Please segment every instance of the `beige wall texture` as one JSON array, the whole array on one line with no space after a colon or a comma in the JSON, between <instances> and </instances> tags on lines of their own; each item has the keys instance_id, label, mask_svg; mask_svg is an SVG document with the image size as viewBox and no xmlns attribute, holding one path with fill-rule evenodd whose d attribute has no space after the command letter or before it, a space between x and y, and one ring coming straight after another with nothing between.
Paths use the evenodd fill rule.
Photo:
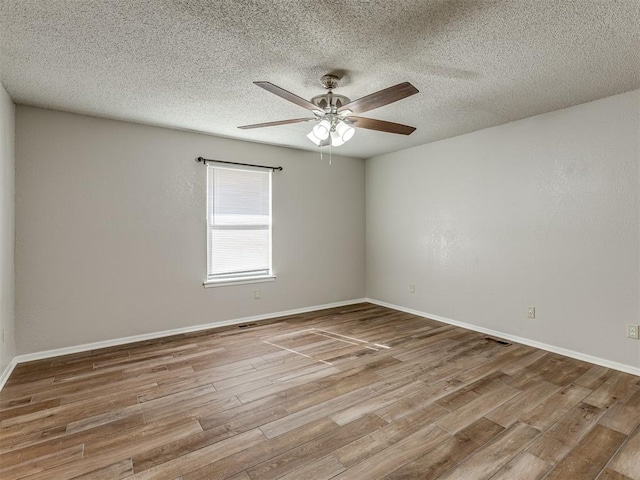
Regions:
<instances>
[{"instance_id":1,"label":"beige wall texture","mask_svg":"<svg viewBox=\"0 0 640 480\"><path fill-rule=\"evenodd\" d=\"M626 338L626 323L640 323L640 240L639 236L640 146L640 91L635 91L367 160L367 297L555 346L640 368L640 341ZM536 320L527 319L527 305L536 307ZM409 284L415 284L415 294L409 291Z\"/></svg>"},{"instance_id":2,"label":"beige wall texture","mask_svg":"<svg viewBox=\"0 0 640 480\"><path fill-rule=\"evenodd\" d=\"M18 353L23 354L153 332L362 298L364 294L365 177L363 160L333 156L332 167L316 153L29 107L18 105L16 116L16 314ZM206 169L194 159L198 157L285 167L273 176L274 267L278 278L274 282L203 289L206 268L205 189ZM254 300L253 289L260 289L262 299Z\"/></svg>"},{"instance_id":3,"label":"beige wall texture","mask_svg":"<svg viewBox=\"0 0 640 480\"><path fill-rule=\"evenodd\" d=\"M15 176L14 145L14 131L15 108L11 99L0 84L0 231L0 376L4 372L15 355L14 292L15 285L14 270L14 240L15 236L14 221L14 180Z\"/></svg>"}]
</instances>

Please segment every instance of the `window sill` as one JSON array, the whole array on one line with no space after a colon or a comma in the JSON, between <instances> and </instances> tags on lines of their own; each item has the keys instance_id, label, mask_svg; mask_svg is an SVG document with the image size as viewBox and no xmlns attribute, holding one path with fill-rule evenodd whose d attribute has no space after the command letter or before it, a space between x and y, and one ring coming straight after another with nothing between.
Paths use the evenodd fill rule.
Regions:
<instances>
[{"instance_id":1,"label":"window sill","mask_svg":"<svg viewBox=\"0 0 640 480\"><path fill-rule=\"evenodd\" d=\"M210 288L236 285L258 283L276 281L276 275L268 275L270 276L247 277L230 280L220 280L214 281L210 280L203 283L204 288Z\"/></svg>"}]
</instances>

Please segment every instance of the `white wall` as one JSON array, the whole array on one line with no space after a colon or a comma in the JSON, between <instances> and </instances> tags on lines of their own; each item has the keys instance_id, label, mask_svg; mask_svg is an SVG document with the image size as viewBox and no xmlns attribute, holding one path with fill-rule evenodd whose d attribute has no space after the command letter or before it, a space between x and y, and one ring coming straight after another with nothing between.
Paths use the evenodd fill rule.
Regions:
<instances>
[{"instance_id":1,"label":"white wall","mask_svg":"<svg viewBox=\"0 0 640 480\"><path fill-rule=\"evenodd\" d=\"M15 108L11 99L0 84L0 238L0 376L4 372L15 355L14 292L15 285L14 268L14 242L15 238L14 219L14 181L15 177L14 144ZM3 342L2 331L6 331L6 336Z\"/></svg>"},{"instance_id":2,"label":"white wall","mask_svg":"<svg viewBox=\"0 0 640 480\"><path fill-rule=\"evenodd\" d=\"M639 234L640 90L367 160L367 297L386 302L640 368L640 342L626 338L626 323L640 323L640 241ZM526 319L527 305L536 306L536 320ZM416 294L409 293L409 284L416 284Z\"/></svg>"},{"instance_id":3,"label":"white wall","mask_svg":"<svg viewBox=\"0 0 640 480\"><path fill-rule=\"evenodd\" d=\"M364 297L364 235L365 229L364 160L333 156L333 166L314 153L211 136L19 106L16 115L16 314L18 353L22 354L147 333ZM285 171L274 173L274 267L278 277L275 282L204 289L201 285L206 273L205 168L193 160L199 156L223 160L283 166ZM253 300L253 289L260 288L262 299Z\"/></svg>"}]
</instances>

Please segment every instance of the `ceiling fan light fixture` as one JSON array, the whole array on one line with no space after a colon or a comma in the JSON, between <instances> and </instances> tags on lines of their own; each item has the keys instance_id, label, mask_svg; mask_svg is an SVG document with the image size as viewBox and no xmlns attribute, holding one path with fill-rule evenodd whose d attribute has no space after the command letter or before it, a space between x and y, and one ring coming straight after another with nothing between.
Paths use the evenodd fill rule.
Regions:
<instances>
[{"instance_id":1,"label":"ceiling fan light fixture","mask_svg":"<svg viewBox=\"0 0 640 480\"><path fill-rule=\"evenodd\" d=\"M343 121L339 121L335 127L335 131L342 141L344 143L350 140L353 136L356 130Z\"/></svg>"},{"instance_id":2,"label":"ceiling fan light fixture","mask_svg":"<svg viewBox=\"0 0 640 480\"><path fill-rule=\"evenodd\" d=\"M307 136L316 146L320 146L321 140L315 135L313 129Z\"/></svg>"},{"instance_id":3,"label":"ceiling fan light fixture","mask_svg":"<svg viewBox=\"0 0 640 480\"><path fill-rule=\"evenodd\" d=\"M331 140L331 144L333 147L337 147L343 145L345 142L340 136L337 132L333 131L330 134Z\"/></svg>"},{"instance_id":4,"label":"ceiling fan light fixture","mask_svg":"<svg viewBox=\"0 0 640 480\"><path fill-rule=\"evenodd\" d=\"M326 140L329 136L331 129L331 123L327 120L323 118L313 129L313 134L320 140Z\"/></svg>"}]
</instances>

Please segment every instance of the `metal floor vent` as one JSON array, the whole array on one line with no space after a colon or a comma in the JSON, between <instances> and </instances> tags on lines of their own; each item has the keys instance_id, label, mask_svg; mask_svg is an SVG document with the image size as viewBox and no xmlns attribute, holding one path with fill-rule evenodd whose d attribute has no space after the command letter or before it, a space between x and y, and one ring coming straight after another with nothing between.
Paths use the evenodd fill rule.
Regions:
<instances>
[{"instance_id":1,"label":"metal floor vent","mask_svg":"<svg viewBox=\"0 0 640 480\"><path fill-rule=\"evenodd\" d=\"M512 345L511 343L504 340L499 339L490 337L484 337L485 339L486 340L497 343L504 346L508 346Z\"/></svg>"},{"instance_id":2,"label":"metal floor vent","mask_svg":"<svg viewBox=\"0 0 640 480\"><path fill-rule=\"evenodd\" d=\"M239 329L244 329L253 327L258 325L258 323L250 323L246 324L243 324L238 326Z\"/></svg>"}]
</instances>

